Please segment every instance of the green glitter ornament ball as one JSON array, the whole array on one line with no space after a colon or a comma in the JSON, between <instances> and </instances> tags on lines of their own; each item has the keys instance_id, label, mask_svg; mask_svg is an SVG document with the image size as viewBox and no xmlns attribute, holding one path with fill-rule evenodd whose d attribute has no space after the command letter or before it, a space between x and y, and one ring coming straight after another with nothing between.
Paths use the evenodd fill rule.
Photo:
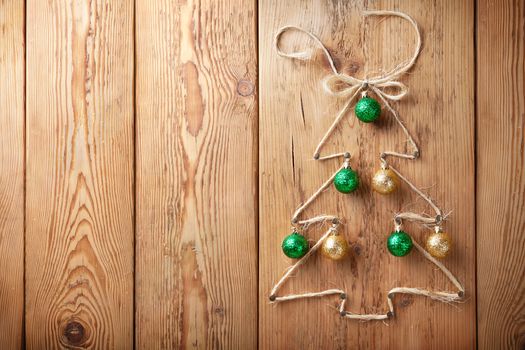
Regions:
<instances>
[{"instance_id":1,"label":"green glitter ornament ball","mask_svg":"<svg viewBox=\"0 0 525 350\"><path fill-rule=\"evenodd\" d=\"M308 242L306 238L302 235L296 232L295 232L285 237L282 243L282 249L285 255L290 258L297 259L303 257L307 252L309 248Z\"/></svg>"},{"instance_id":2,"label":"green glitter ornament ball","mask_svg":"<svg viewBox=\"0 0 525 350\"><path fill-rule=\"evenodd\" d=\"M406 256L411 250L413 246L413 243L411 238L406 232L402 231L396 231L392 232L387 241L387 246L390 253L395 256L398 257Z\"/></svg>"},{"instance_id":3,"label":"green glitter ornament ball","mask_svg":"<svg viewBox=\"0 0 525 350\"><path fill-rule=\"evenodd\" d=\"M350 168L342 168L335 176L333 182L336 189L340 192L345 193L349 193L354 191L358 188L359 184L359 180L358 176L356 172Z\"/></svg>"},{"instance_id":4,"label":"green glitter ornament ball","mask_svg":"<svg viewBox=\"0 0 525 350\"><path fill-rule=\"evenodd\" d=\"M359 100L355 107L355 114L357 118L363 122L368 123L375 121L379 117L381 113L381 108L379 103L375 99L368 97L364 97Z\"/></svg>"}]
</instances>

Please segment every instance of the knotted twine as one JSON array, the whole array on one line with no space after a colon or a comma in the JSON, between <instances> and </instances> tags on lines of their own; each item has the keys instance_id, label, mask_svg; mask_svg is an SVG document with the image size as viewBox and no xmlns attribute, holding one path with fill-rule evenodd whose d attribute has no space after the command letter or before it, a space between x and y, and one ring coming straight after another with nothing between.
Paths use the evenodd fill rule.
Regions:
<instances>
[{"instance_id":1,"label":"knotted twine","mask_svg":"<svg viewBox=\"0 0 525 350\"><path fill-rule=\"evenodd\" d=\"M408 87L396 79L408 71L415 63L421 50L421 35L417 24L409 15L396 11L364 11L363 16L395 16L405 19L411 24L417 35L416 47L410 60L403 64L399 65L386 74L362 79L339 72L329 51L317 36L299 27L293 26L282 27L275 36L275 46L278 54L283 57L302 60L310 60L312 56L311 52L301 51L287 53L281 50L279 43L282 35L286 32L293 30L303 33L310 37L323 52L333 73L323 79L322 84L324 91L334 96L348 99L337 115L333 123L321 139L314 153L314 160L324 160L344 156L345 160L343 165L338 171L348 165L350 154L346 152L320 157L321 149L340 121L346 114L358 95L366 96L367 90L371 90L381 100L400 126L407 137L409 143L412 147L412 153L402 153L391 151L382 152L380 156L382 166L387 167L386 156L393 156L408 159L415 159L419 157L419 148L394 109L390 105L390 101L400 101L408 92ZM320 247L325 239L339 228L341 221L334 215L322 215L299 221L298 217L332 182L336 172L301 206L293 214L292 225L300 224L305 230L309 225L322 223L328 220L332 220L332 225L306 254L286 271L282 277L272 289L270 295L270 302L280 302L304 298L321 297L339 294L341 300L338 310L342 317L367 321L372 320L385 320L394 316L393 295L398 294L407 294L422 295L443 302L459 302L464 295L464 288L454 275L440 262L433 257L414 240L414 245L421 254L439 268L458 289L457 293L451 292L431 291L419 288L399 287L391 289L388 293L388 300L389 311L384 314L355 314L345 310L347 295L343 290L335 289L282 296L277 296L277 292L299 267L305 263ZM396 229L400 228L402 219L421 222L426 225L435 224L437 229L443 219L441 209L427 196L398 171L390 166L393 171L414 191L428 202L436 213L436 218L431 218L414 213L399 213L394 218ZM387 93L393 89L398 93Z\"/></svg>"}]
</instances>

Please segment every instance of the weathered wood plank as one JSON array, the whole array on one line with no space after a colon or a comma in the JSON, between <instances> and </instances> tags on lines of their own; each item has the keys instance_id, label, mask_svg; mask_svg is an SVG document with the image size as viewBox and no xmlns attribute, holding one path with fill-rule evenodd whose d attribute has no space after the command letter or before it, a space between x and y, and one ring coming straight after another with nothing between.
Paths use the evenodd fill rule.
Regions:
<instances>
[{"instance_id":1,"label":"weathered wood plank","mask_svg":"<svg viewBox=\"0 0 525 350\"><path fill-rule=\"evenodd\" d=\"M0 344L3 349L20 349L22 342L24 291L23 273L24 265L24 121L24 1L0 1L0 138L2 146L0 147L0 309L2 314L0 318Z\"/></svg>"},{"instance_id":2,"label":"weathered wood plank","mask_svg":"<svg viewBox=\"0 0 525 350\"><path fill-rule=\"evenodd\" d=\"M137 176L136 301L136 345L137 349L193 348L253 349L257 342L257 233L256 224L257 118L256 85L257 67L255 1L197 1L177 2L156 0L148 2L137 1L136 38Z\"/></svg>"},{"instance_id":3,"label":"weathered wood plank","mask_svg":"<svg viewBox=\"0 0 525 350\"><path fill-rule=\"evenodd\" d=\"M359 323L341 319L332 307L338 305L337 297L268 305L268 292L291 262L281 253L280 242L289 231L291 213L341 165L336 161L314 162L311 157L317 143L345 102L323 93L320 80L331 72L321 53L315 51L315 62L303 63L279 57L273 46L274 35L282 25L298 25L318 35L333 53L341 71L361 77L368 71L389 70L409 57L414 47L414 35L409 25L399 19L363 19L359 14L364 8L363 2L278 1L268 0L259 3L260 135L260 311L259 340L261 349L378 348L437 349L474 348L476 330L475 307L474 160L474 9L472 1L365 1L369 9L397 9L414 17L422 29L423 49L414 69L400 79L410 87L410 95L395 106L422 148L421 157L418 161L393 161L399 169L420 187L431 186L428 191L445 211L452 210L445 227L455 240L455 249L444 262L463 283L467 291L466 302L455 307L423 298L396 297L397 315L387 326L380 322ZM349 294L348 309L357 313L384 313L386 308L386 292L394 286L412 286L454 290L446 277L415 252L402 260L388 255L385 243L388 233L393 229L391 213L410 208L428 211L404 185L400 193L388 198L370 192L370 178L379 165L378 154L388 148L404 149L405 139L390 117L375 125L359 124L351 112L326 146L326 153L348 151L353 155L351 164L360 174L364 186L356 194L343 195L331 189L322 195L308 211L308 215L337 213L347 219L342 233L352 242L354 253L343 263L334 263L317 256L300 269L284 289L289 292L316 291L329 288L344 288ZM294 33L283 39L285 48L301 47L310 43ZM421 244L430 231L415 225L405 226ZM321 231L309 231L310 239L318 239Z\"/></svg>"},{"instance_id":4,"label":"weathered wood plank","mask_svg":"<svg viewBox=\"0 0 525 350\"><path fill-rule=\"evenodd\" d=\"M74 348L107 348L130 349L133 345L133 82L133 4L128 1L76 1L46 1L28 0L27 5L27 189L26 211L27 215L26 264L26 342L29 349Z\"/></svg>"},{"instance_id":5,"label":"weathered wood plank","mask_svg":"<svg viewBox=\"0 0 525 350\"><path fill-rule=\"evenodd\" d=\"M525 294L523 279L525 272L525 173L524 169L525 139L525 27L525 5L523 1L478 1L477 53L478 57L477 88L478 93L477 140L477 265L479 349L523 349L525 345L525 306L522 299Z\"/></svg>"}]
</instances>

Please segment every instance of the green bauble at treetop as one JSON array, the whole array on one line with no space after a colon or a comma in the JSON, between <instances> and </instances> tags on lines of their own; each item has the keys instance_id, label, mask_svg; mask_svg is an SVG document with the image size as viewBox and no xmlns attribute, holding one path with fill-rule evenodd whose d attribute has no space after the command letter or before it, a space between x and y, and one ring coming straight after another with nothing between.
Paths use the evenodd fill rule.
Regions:
<instances>
[{"instance_id":1,"label":"green bauble at treetop","mask_svg":"<svg viewBox=\"0 0 525 350\"><path fill-rule=\"evenodd\" d=\"M282 249L285 255L290 258L297 259L303 257L307 252L309 248L308 242L306 238L302 235L296 232L294 232L283 239L282 245Z\"/></svg>"},{"instance_id":2,"label":"green bauble at treetop","mask_svg":"<svg viewBox=\"0 0 525 350\"><path fill-rule=\"evenodd\" d=\"M379 117L381 113L381 107L379 103L375 99L368 97L362 97L358 102L355 107L354 111L357 118L363 122L368 123L375 121Z\"/></svg>"},{"instance_id":3,"label":"green bauble at treetop","mask_svg":"<svg viewBox=\"0 0 525 350\"><path fill-rule=\"evenodd\" d=\"M388 237L387 244L387 248L391 254L397 257L402 257L407 255L412 250L413 244L411 237L407 233L403 231L395 231Z\"/></svg>"},{"instance_id":4,"label":"green bauble at treetop","mask_svg":"<svg viewBox=\"0 0 525 350\"><path fill-rule=\"evenodd\" d=\"M354 191L358 188L359 184L359 178L357 173L349 167L348 168L344 168L339 171L335 176L333 182L336 189L340 192L345 193L349 193Z\"/></svg>"}]
</instances>

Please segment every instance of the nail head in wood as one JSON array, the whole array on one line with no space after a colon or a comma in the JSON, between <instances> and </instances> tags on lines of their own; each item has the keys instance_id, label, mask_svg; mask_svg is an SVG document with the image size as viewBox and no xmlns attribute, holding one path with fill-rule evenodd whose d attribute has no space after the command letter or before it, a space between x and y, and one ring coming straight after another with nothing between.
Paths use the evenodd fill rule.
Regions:
<instances>
[{"instance_id":1,"label":"nail head in wood","mask_svg":"<svg viewBox=\"0 0 525 350\"><path fill-rule=\"evenodd\" d=\"M340 295L340 299L344 300L344 298L345 300L347 296L346 293L341 293Z\"/></svg>"},{"instance_id":2,"label":"nail head in wood","mask_svg":"<svg viewBox=\"0 0 525 350\"><path fill-rule=\"evenodd\" d=\"M390 311L387 312L387 317L390 318L394 317L393 316L393 313Z\"/></svg>"}]
</instances>

